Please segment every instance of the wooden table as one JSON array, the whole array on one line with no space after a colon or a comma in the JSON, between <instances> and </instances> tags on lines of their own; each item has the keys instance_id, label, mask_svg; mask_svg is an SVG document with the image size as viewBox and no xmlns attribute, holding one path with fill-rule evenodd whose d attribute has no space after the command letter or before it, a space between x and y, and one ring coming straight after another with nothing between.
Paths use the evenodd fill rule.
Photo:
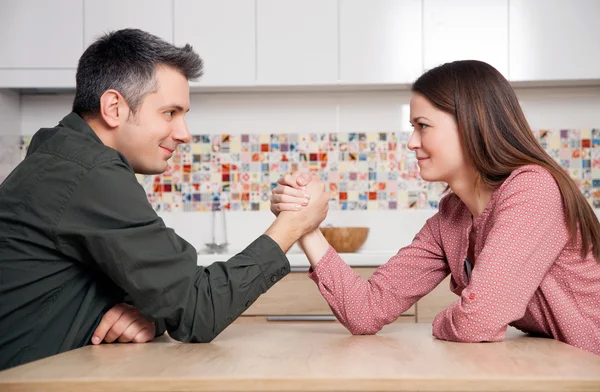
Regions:
<instances>
[{"instance_id":1,"label":"wooden table","mask_svg":"<svg viewBox=\"0 0 600 392\"><path fill-rule=\"evenodd\" d=\"M512 329L505 342L473 344L444 342L432 338L430 324L392 324L375 336L352 336L338 323L306 323L302 324L233 324L210 344L180 344L164 336L149 344L111 344L86 347L0 372L0 391L223 391L453 391L600 391L600 357L554 340L528 337Z\"/></svg>"}]
</instances>

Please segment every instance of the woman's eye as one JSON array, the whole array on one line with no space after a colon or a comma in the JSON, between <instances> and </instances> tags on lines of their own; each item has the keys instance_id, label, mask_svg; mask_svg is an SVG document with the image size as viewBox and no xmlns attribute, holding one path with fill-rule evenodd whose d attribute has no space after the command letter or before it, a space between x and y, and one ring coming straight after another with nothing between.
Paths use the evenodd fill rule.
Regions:
<instances>
[{"instance_id":1,"label":"woman's eye","mask_svg":"<svg viewBox=\"0 0 600 392\"><path fill-rule=\"evenodd\" d=\"M427 124L420 123L418 124L420 128L420 129L424 129L425 127L429 127L428 126Z\"/></svg>"}]
</instances>

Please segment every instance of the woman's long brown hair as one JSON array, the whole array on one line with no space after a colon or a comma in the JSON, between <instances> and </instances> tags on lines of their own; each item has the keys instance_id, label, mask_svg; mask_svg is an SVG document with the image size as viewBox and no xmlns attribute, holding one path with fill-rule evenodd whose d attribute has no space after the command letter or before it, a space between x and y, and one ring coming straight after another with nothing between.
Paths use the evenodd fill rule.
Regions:
<instances>
[{"instance_id":1,"label":"woman's long brown hair","mask_svg":"<svg viewBox=\"0 0 600 392\"><path fill-rule=\"evenodd\" d=\"M514 91L507 80L492 66L484 62L472 60L464 60L444 64L428 71L418 78L412 87L412 91L421 94L439 109L455 116L466 156L478 173L482 183L495 187L500 186L514 170L525 165L538 165L549 171L556 181L562 195L566 222L571 236L572 244L576 243L578 227L581 234L582 248L581 256L585 258L591 250L595 259L600 261L600 223L592 208L574 182L561 166L541 147L528 124Z\"/></svg>"}]
</instances>

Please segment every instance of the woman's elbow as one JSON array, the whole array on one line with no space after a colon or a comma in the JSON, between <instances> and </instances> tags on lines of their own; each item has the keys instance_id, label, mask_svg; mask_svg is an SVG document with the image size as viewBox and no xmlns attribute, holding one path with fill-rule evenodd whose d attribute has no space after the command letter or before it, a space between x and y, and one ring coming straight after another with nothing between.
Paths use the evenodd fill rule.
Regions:
<instances>
[{"instance_id":1,"label":"woman's elbow","mask_svg":"<svg viewBox=\"0 0 600 392\"><path fill-rule=\"evenodd\" d=\"M366 322L363 320L358 321L350 321L345 325L352 335L374 335L382 329L383 325L373 322Z\"/></svg>"},{"instance_id":2,"label":"woman's elbow","mask_svg":"<svg viewBox=\"0 0 600 392\"><path fill-rule=\"evenodd\" d=\"M505 334L501 332L501 330L494 328L493 329L489 328L455 327L451 331L438 330L434 330L433 334L437 339L457 342L468 343L491 342L499 342L504 340Z\"/></svg>"}]
</instances>

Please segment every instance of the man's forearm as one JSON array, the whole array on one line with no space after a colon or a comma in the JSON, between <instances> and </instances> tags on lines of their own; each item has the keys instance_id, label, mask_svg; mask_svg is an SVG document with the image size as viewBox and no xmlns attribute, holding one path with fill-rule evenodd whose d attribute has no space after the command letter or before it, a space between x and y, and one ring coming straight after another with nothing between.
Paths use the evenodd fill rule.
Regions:
<instances>
[{"instance_id":1,"label":"man's forearm","mask_svg":"<svg viewBox=\"0 0 600 392\"><path fill-rule=\"evenodd\" d=\"M278 244L281 249L285 253L293 246L304 233L304 229L298 226L295 220L291 219L290 218L289 212L282 212L274 222L267 230L265 234Z\"/></svg>"},{"instance_id":2,"label":"man's forearm","mask_svg":"<svg viewBox=\"0 0 600 392\"><path fill-rule=\"evenodd\" d=\"M241 252L224 262L215 262L205 267L195 267L195 278L187 282L189 291L171 294L172 301L169 308L163 311L172 317L164 318L171 338L185 342L209 342L252 305L256 299L290 272L289 262L277 243L265 235L261 235Z\"/></svg>"}]
</instances>

